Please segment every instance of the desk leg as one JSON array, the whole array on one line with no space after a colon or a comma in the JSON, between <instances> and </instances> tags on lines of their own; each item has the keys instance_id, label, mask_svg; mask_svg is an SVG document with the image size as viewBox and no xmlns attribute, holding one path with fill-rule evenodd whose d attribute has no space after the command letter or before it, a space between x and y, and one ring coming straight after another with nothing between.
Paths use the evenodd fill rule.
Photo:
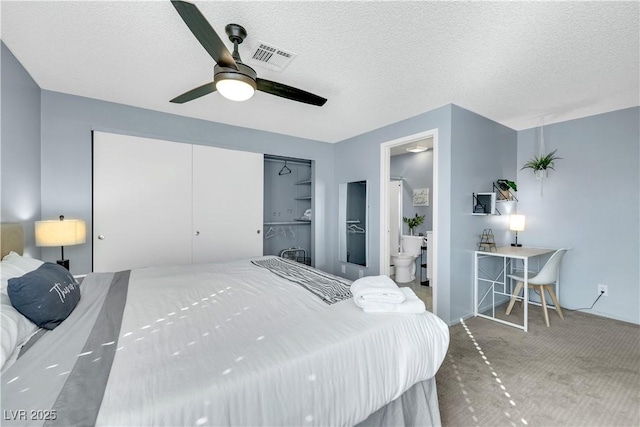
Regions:
<instances>
[{"instance_id":1,"label":"desk leg","mask_svg":"<svg viewBox=\"0 0 640 427\"><path fill-rule=\"evenodd\" d=\"M479 263L478 254L476 253L474 257L474 317L478 317L478 289L479 283L478 279L479 273Z\"/></svg>"},{"instance_id":2,"label":"desk leg","mask_svg":"<svg viewBox=\"0 0 640 427\"><path fill-rule=\"evenodd\" d=\"M524 301L524 331L527 332L528 330L528 302L529 304L528 295L528 288L529 290L528 283L528 257L525 257L523 261L524 266L524 295L523 293Z\"/></svg>"}]
</instances>

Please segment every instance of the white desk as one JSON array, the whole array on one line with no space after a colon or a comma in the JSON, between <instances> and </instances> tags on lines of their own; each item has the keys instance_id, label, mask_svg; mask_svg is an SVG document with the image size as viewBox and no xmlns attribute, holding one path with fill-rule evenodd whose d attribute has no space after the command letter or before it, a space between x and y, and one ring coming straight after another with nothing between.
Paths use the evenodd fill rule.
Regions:
<instances>
[{"instance_id":1,"label":"white desk","mask_svg":"<svg viewBox=\"0 0 640 427\"><path fill-rule=\"evenodd\" d=\"M498 250L493 252L485 251L475 251L474 270L474 315L486 318L518 328L522 329L526 332L528 328L528 274L523 274L524 280L524 316L523 325L500 319L495 316L496 304L496 295L500 295L511 298L510 285L508 289L508 274L513 274L516 269L512 260L522 260L524 264L522 268L523 272L529 272L529 259L551 254L557 250L555 249L504 246L496 248ZM491 275L481 268L481 260L494 258L502 258L503 263L502 268L497 275ZM492 316L490 316L479 312L479 308L486 300L491 295ZM489 288L484 292L482 296L479 295L479 282L490 283ZM556 294L559 295L558 290L558 283L556 283ZM538 271L540 267L538 264Z\"/></svg>"}]
</instances>

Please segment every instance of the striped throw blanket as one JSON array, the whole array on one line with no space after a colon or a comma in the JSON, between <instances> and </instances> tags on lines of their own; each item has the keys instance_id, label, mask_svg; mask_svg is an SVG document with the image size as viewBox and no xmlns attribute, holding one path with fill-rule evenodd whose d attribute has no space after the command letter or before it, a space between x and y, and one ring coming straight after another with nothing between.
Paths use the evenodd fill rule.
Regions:
<instances>
[{"instance_id":1,"label":"striped throw blanket","mask_svg":"<svg viewBox=\"0 0 640 427\"><path fill-rule=\"evenodd\" d=\"M327 304L331 305L335 303L352 297L350 289L350 281L338 277L290 260L279 258L270 258L266 259L256 260L251 261L254 265L268 269L273 273L281 277L299 285L318 297Z\"/></svg>"}]
</instances>

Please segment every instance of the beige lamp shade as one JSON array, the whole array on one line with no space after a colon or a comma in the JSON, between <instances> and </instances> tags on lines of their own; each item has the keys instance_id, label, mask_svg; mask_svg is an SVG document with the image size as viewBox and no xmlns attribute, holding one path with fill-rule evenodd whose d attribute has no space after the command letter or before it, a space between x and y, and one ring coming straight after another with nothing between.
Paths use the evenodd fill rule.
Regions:
<instances>
[{"instance_id":1,"label":"beige lamp shade","mask_svg":"<svg viewBox=\"0 0 640 427\"><path fill-rule=\"evenodd\" d=\"M524 231L525 229L525 215L521 215L515 214L510 216L510 230L513 231Z\"/></svg>"},{"instance_id":2,"label":"beige lamp shade","mask_svg":"<svg viewBox=\"0 0 640 427\"><path fill-rule=\"evenodd\" d=\"M36 245L42 247L65 246L75 245L85 243L86 239L86 222L76 219L62 219L60 220L47 220L35 222L35 233Z\"/></svg>"}]
</instances>

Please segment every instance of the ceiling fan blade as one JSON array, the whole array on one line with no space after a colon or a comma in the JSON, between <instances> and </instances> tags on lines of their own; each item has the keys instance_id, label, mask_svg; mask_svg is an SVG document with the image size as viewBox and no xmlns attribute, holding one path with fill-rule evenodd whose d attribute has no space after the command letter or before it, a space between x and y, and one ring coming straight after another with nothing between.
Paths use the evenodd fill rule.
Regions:
<instances>
[{"instance_id":1,"label":"ceiling fan blade","mask_svg":"<svg viewBox=\"0 0 640 427\"><path fill-rule=\"evenodd\" d=\"M176 0L172 0L171 2L193 34L218 65L225 67L229 67L237 69L237 65L231 54L218 35L206 19L195 5L184 1Z\"/></svg>"},{"instance_id":2,"label":"ceiling fan blade","mask_svg":"<svg viewBox=\"0 0 640 427\"><path fill-rule=\"evenodd\" d=\"M258 78L256 80L257 90L261 91L292 100L317 106L322 106L326 103L327 99L321 97L311 93L289 86L280 83Z\"/></svg>"},{"instance_id":3,"label":"ceiling fan blade","mask_svg":"<svg viewBox=\"0 0 640 427\"><path fill-rule=\"evenodd\" d=\"M210 82L186 92L174 98L169 102L181 104L198 98L213 92L217 90L214 82Z\"/></svg>"}]
</instances>

